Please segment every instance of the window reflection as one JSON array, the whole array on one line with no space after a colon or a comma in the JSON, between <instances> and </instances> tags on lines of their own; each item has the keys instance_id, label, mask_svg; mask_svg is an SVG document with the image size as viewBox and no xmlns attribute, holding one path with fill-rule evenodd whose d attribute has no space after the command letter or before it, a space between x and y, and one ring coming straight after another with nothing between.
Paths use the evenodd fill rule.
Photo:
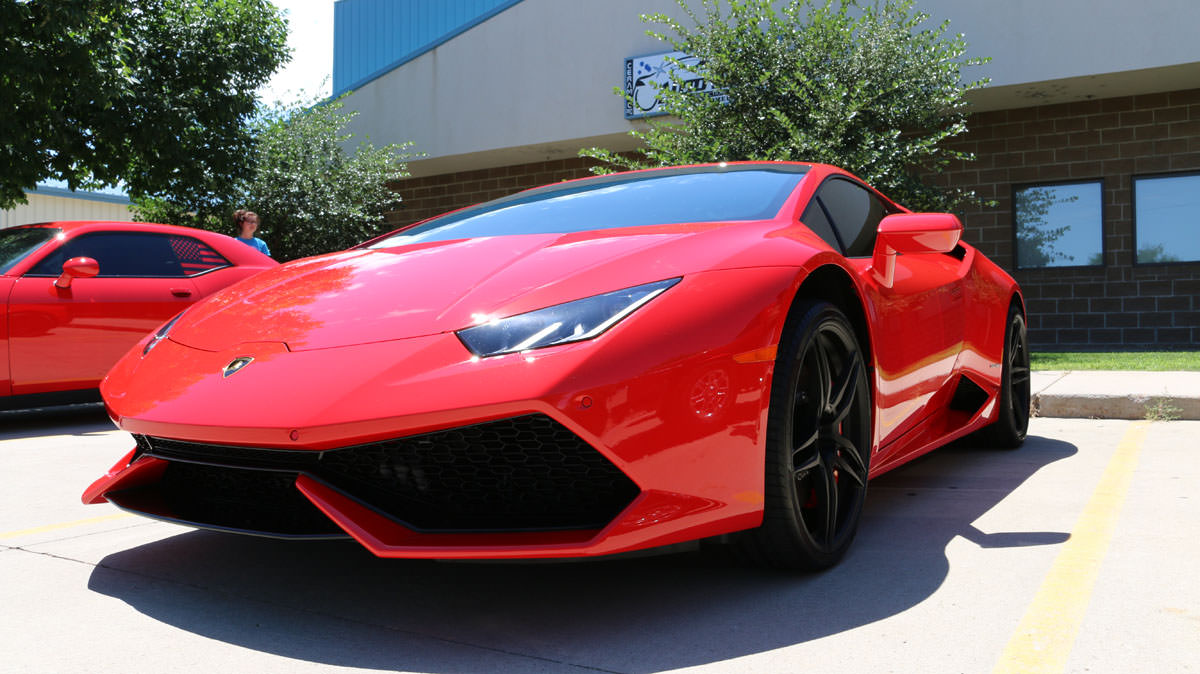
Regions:
<instances>
[{"instance_id":1,"label":"window reflection","mask_svg":"<svg viewBox=\"0 0 1200 674\"><path fill-rule=\"evenodd\" d=\"M1200 261L1200 174L1134 179L1135 239L1137 250L1137 263L1153 263L1191 261Z\"/></svg>"},{"instance_id":2,"label":"window reflection","mask_svg":"<svg viewBox=\"0 0 1200 674\"><path fill-rule=\"evenodd\" d=\"M1016 231L1016 259L1018 268L1031 268L1103 265L1102 190L1101 180L1081 183L1031 186L1016 190L1014 196L1014 208Z\"/></svg>"}]
</instances>

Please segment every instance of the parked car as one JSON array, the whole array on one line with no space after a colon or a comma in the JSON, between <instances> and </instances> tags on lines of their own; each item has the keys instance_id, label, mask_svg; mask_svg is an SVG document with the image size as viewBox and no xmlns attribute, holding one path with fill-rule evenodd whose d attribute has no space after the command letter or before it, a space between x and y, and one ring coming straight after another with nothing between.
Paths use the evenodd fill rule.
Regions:
<instances>
[{"instance_id":1,"label":"parked car","mask_svg":"<svg viewBox=\"0 0 1200 674\"><path fill-rule=\"evenodd\" d=\"M0 387L0 410L99 399L97 387L105 374L134 344L184 308L237 281L277 265L275 261L228 236L195 229L147 223L89 222L53 222L0 229Z\"/></svg>"},{"instance_id":2,"label":"parked car","mask_svg":"<svg viewBox=\"0 0 1200 674\"><path fill-rule=\"evenodd\" d=\"M289 263L212 296L138 344L110 373L101 390L110 412L137 446L85 492L83 499L193 526L287 538L352 537L378 556L432 558L521 558L602 555L713 537L733 541L751 556L776 566L818 570L836 563L851 544L871 478L965 434L983 430L981 440L1012 448L1023 440L1029 415L1029 371L1022 297L1015 280L960 238L962 224L951 214L911 213L841 169L821 164L735 163L638 171L554 184L433 218L348 251Z\"/></svg>"}]
</instances>

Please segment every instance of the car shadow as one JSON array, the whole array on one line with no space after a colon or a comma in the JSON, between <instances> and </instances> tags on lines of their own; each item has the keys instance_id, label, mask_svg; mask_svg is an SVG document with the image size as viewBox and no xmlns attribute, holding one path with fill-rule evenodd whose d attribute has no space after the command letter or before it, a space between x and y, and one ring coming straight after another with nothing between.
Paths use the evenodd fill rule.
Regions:
<instances>
[{"instance_id":1,"label":"car shadow","mask_svg":"<svg viewBox=\"0 0 1200 674\"><path fill-rule=\"evenodd\" d=\"M497 657L526 657L541 670L579 666L626 672L649 672L699 665L795 645L897 615L930 597L949 575L946 546L960 536L984 548L1055 544L1068 539L1066 532L980 532L973 523L1044 466L1077 453L1075 445L1032 436L1019 452L991 452L961 444L947 447L873 481L858 538L842 564L822 574L801 575L756 568L709 550L635 558L614 558L571 563L456 563L378 559L349 542L289 542L205 532L186 533L106 556L90 576L89 589L122 600L141 613L174 627L249 649L335 666L440 672L498 668Z\"/></svg>"},{"instance_id":2,"label":"car shadow","mask_svg":"<svg viewBox=\"0 0 1200 674\"><path fill-rule=\"evenodd\" d=\"M57 435L88 435L112 431L117 428L109 418L102 403L84 403L53 407L0 411L0 440L21 439Z\"/></svg>"}]
</instances>

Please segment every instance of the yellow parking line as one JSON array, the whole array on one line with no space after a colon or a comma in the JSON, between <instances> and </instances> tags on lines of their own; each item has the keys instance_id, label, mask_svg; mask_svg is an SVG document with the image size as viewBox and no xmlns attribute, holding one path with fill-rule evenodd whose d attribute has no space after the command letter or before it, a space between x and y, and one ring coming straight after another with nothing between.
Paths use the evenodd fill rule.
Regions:
<instances>
[{"instance_id":1,"label":"yellow parking line","mask_svg":"<svg viewBox=\"0 0 1200 674\"><path fill-rule=\"evenodd\" d=\"M122 512L103 516L81 520L46 525L44 526L10 532L0 533L0 540L18 537L91 524L123 518L132 517L132 514Z\"/></svg>"},{"instance_id":2,"label":"yellow parking line","mask_svg":"<svg viewBox=\"0 0 1200 674\"><path fill-rule=\"evenodd\" d=\"M994 674L1023 673L1058 673L1063 672L1085 614L1099 569L1111 541L1114 527L1126 495L1148 427L1148 422L1135 422L1126 432L1071 534L1060 552L994 670Z\"/></svg>"}]
</instances>

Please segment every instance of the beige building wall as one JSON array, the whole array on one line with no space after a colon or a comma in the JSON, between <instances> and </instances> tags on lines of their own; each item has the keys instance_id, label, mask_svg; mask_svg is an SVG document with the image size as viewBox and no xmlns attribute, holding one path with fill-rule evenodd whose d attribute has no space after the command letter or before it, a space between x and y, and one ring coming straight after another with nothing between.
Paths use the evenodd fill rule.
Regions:
<instances>
[{"instance_id":1,"label":"beige building wall","mask_svg":"<svg viewBox=\"0 0 1200 674\"><path fill-rule=\"evenodd\" d=\"M125 221L132 220L132 215L127 204L115 203L83 197L73 197L32 193L27 193L28 203L9 210L0 211L0 228L33 223L70 220L108 220Z\"/></svg>"}]
</instances>

